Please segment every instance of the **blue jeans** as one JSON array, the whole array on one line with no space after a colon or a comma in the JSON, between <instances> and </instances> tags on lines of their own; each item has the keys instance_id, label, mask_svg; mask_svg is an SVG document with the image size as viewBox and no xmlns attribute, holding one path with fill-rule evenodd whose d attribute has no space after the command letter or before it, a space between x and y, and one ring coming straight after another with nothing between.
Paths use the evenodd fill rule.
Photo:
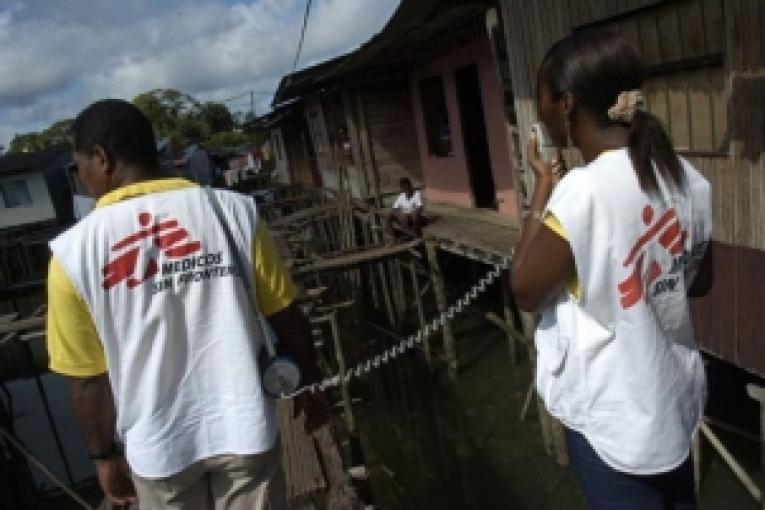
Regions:
<instances>
[{"instance_id":1,"label":"blue jeans","mask_svg":"<svg viewBox=\"0 0 765 510\"><path fill-rule=\"evenodd\" d=\"M590 510L697 510L694 491L693 470L690 456L683 464L669 472L653 475L632 475L615 470L606 464L597 454L583 435L567 428L566 435L572 466L579 480L588 503Z\"/></svg>"}]
</instances>

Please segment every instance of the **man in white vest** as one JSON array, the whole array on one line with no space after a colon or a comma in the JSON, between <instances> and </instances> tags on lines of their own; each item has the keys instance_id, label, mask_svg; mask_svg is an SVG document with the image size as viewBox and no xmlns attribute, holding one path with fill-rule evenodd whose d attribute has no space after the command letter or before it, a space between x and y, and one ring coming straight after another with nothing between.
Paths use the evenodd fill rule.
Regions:
<instances>
[{"instance_id":1,"label":"man in white vest","mask_svg":"<svg viewBox=\"0 0 765 510\"><path fill-rule=\"evenodd\" d=\"M214 191L235 243L228 239L203 188L183 179L161 177L151 124L135 105L119 100L103 100L90 105L73 121L72 134L78 177L97 201L95 210L51 243L52 256L48 282L48 346L51 370L70 377L73 404L106 497L115 505L140 501L141 509L174 508L282 509L286 506L274 403L262 390L258 358L261 339L243 278L248 279L258 307L300 366L304 385L319 379L308 324L294 302L295 288L251 199L231 192ZM295 401L298 408L305 410L309 429L327 422L328 409L322 396L305 393Z\"/></svg>"}]
</instances>

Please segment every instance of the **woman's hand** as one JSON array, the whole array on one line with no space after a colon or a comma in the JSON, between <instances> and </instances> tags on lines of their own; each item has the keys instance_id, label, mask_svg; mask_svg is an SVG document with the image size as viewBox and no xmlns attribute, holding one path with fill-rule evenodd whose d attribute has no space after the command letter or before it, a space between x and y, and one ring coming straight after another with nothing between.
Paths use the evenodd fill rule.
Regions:
<instances>
[{"instance_id":1,"label":"woman's hand","mask_svg":"<svg viewBox=\"0 0 765 510\"><path fill-rule=\"evenodd\" d=\"M565 175L566 169L565 162L562 156L560 149L557 149L557 154L554 160L550 163L545 162L540 155L538 144L538 138L533 134L529 139L527 146L527 158L538 182L550 183L554 185Z\"/></svg>"}]
</instances>

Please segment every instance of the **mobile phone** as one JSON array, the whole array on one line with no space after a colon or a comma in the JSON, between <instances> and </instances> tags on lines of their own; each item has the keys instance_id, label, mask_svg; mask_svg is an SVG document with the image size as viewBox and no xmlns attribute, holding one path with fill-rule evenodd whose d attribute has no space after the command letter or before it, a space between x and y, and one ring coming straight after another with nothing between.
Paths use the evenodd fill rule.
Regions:
<instances>
[{"instance_id":1,"label":"mobile phone","mask_svg":"<svg viewBox=\"0 0 765 510\"><path fill-rule=\"evenodd\" d=\"M543 161L550 163L557 157L558 149L553 143L543 123L541 122L535 122L531 128L532 135L536 136L540 155Z\"/></svg>"}]
</instances>

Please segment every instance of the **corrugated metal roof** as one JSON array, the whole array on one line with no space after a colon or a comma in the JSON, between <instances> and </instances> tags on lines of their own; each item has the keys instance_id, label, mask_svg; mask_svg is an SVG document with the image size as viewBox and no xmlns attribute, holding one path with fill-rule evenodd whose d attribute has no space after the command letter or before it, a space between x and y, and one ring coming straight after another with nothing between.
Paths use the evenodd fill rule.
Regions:
<instances>
[{"instance_id":1,"label":"corrugated metal roof","mask_svg":"<svg viewBox=\"0 0 765 510\"><path fill-rule=\"evenodd\" d=\"M272 101L272 106L277 107L281 106L285 103L320 86L321 79L334 67L340 64L344 59L348 58L348 54L346 54L287 75L282 78Z\"/></svg>"},{"instance_id":2,"label":"corrugated metal roof","mask_svg":"<svg viewBox=\"0 0 765 510\"><path fill-rule=\"evenodd\" d=\"M439 44L437 36L449 34L456 29L473 22L496 2L485 0L402 0L398 9L380 32L356 50L348 54L286 76L281 81L274 97L274 105L327 86L335 81L373 66L387 65L409 61L436 50Z\"/></svg>"}]
</instances>

